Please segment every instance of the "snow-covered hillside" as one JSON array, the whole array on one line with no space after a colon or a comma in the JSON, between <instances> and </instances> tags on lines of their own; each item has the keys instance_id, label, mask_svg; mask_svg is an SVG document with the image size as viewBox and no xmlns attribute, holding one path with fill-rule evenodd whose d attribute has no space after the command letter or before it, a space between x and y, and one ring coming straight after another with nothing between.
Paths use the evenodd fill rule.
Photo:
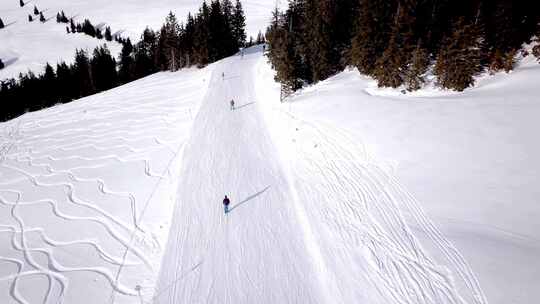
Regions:
<instances>
[{"instance_id":1,"label":"snow-covered hillside","mask_svg":"<svg viewBox=\"0 0 540 304\"><path fill-rule=\"evenodd\" d=\"M430 97L393 96L374 88L373 82L350 70L295 94L283 103L279 103L279 88L259 46L241 55L230 57L203 69L158 74L89 98L26 115L0 125L2 132L0 167L0 271L1 303L38 303L60 299L65 303L457 303L534 303L539 296L535 288L540 282L540 249L538 191L540 164L535 157L540 151L535 134L540 108L535 88L540 68L527 57L513 73L482 80L477 87L462 93L432 92ZM231 212L225 216L221 202L225 193L231 197ZM229 100L236 101L236 110L230 110Z\"/></svg>"},{"instance_id":2,"label":"snow-covered hillside","mask_svg":"<svg viewBox=\"0 0 540 304\"><path fill-rule=\"evenodd\" d=\"M394 202L410 225L411 232L435 260L453 269L456 261L467 261L473 272L467 274L454 270L449 277L455 279L459 286L475 286L465 281L474 273L489 303L535 303L540 296L536 287L540 284L540 212L538 183L540 179L540 144L538 140L540 101L537 85L540 74L540 67L534 57L528 55L511 74L502 73L481 78L477 86L462 93L430 89L416 92L413 97L388 89L378 89L374 81L360 75L354 70L344 72L296 94L280 105L278 84L271 85L274 73L266 63L259 62L257 90L268 100L266 114L271 123L279 147L298 171L296 186L305 190L314 203L322 203L334 213L322 213L322 221L333 222L340 209L333 205L338 202L359 210L370 207L364 201L383 203L387 199ZM401 261L377 259L375 269L388 276L410 274L410 270L399 271ZM432 250L441 246L437 234L432 235L422 218L426 214L445 237L455 245L439 252ZM366 188L366 179L391 191L396 190L395 182L399 181L399 190L385 199ZM401 298L405 298L410 289L391 283ZM450 258L443 252L449 249L465 259ZM307 176L329 175L316 184ZM352 221L342 224L354 232ZM375 170L373 182L368 178L371 170ZM354 174L358 167L364 170L362 174ZM417 204L424 210L425 214L417 212ZM410 288L414 289L419 282L415 280ZM362 214L359 224L367 221ZM410 303L424 303L413 299ZM376 169L371 168L376 158ZM469 298L467 303L476 303Z\"/></svg>"},{"instance_id":3,"label":"snow-covered hillside","mask_svg":"<svg viewBox=\"0 0 540 304\"><path fill-rule=\"evenodd\" d=\"M113 33L120 33L124 37L129 37L134 41L138 41L145 27L148 26L155 30L159 30L168 12L173 11L182 22L190 11L195 14L203 0L184 0L180 1L166 0L155 0L150 2L141 0L129 0L125 1L111 0L78 1L66 0L47 0L29 1L22 9L17 0L2 0L0 4L0 17L7 26L0 30L0 57L7 66L0 71L0 80L11 77L16 77L19 73L31 70L37 73L41 73L46 62L54 64L61 60L72 62L76 48L83 48L91 50L106 41L92 38L82 34L66 34L65 24L56 24L56 13L63 10L69 18L73 17L77 22L82 22L86 17L95 25L101 27L107 25L112 28ZM256 37L259 30L265 30L276 2L269 0L242 1L246 17L246 27L247 35ZM52 18L43 24L36 20L32 23L28 23L28 14L32 14L34 5L44 12L46 19ZM119 53L121 47L118 43L112 42L108 44L114 56ZM277 1L279 5L285 5L286 1Z\"/></svg>"},{"instance_id":4,"label":"snow-covered hillside","mask_svg":"<svg viewBox=\"0 0 540 304\"><path fill-rule=\"evenodd\" d=\"M171 210L174 204L180 161L185 141L189 138L193 118L205 93L211 68L203 70L188 70L173 74L165 73L157 74L110 91L67 104L28 114L0 125L0 303L135 303L139 297L151 297L167 237Z\"/></svg>"}]
</instances>

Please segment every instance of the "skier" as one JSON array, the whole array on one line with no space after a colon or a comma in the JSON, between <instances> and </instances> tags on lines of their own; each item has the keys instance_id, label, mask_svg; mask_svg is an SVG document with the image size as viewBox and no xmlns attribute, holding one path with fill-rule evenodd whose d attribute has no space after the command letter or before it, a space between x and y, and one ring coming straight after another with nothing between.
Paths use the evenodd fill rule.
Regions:
<instances>
[{"instance_id":1,"label":"skier","mask_svg":"<svg viewBox=\"0 0 540 304\"><path fill-rule=\"evenodd\" d=\"M227 214L229 210L228 207L230 203L230 202L229 198L225 195L225 198L223 200L224 210L225 214Z\"/></svg>"},{"instance_id":2,"label":"skier","mask_svg":"<svg viewBox=\"0 0 540 304\"><path fill-rule=\"evenodd\" d=\"M224 72L222 72L222 78L224 81Z\"/></svg>"},{"instance_id":3,"label":"skier","mask_svg":"<svg viewBox=\"0 0 540 304\"><path fill-rule=\"evenodd\" d=\"M231 108L231 110L234 110L234 101L232 98L230 102Z\"/></svg>"}]
</instances>

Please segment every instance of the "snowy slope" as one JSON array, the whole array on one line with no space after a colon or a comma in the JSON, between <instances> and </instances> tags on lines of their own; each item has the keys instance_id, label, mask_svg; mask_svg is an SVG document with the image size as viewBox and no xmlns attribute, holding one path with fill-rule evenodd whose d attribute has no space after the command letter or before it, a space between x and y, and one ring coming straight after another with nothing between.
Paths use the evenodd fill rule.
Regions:
<instances>
[{"instance_id":1,"label":"snowy slope","mask_svg":"<svg viewBox=\"0 0 540 304\"><path fill-rule=\"evenodd\" d=\"M534 303L539 296L535 287L540 283L539 193L537 119L540 109L535 88L540 68L527 57L514 73L482 80L477 88L461 93L434 92L420 97L394 95L375 89L372 81L350 70L295 94L282 105L279 101L279 88L260 48L254 47L243 56L233 56L199 71L191 70L158 74L89 98L26 115L0 125L2 132L0 167L0 303L36 303L62 299L64 303L298 303L475 303ZM226 193L231 197L232 211L224 216L221 201ZM228 100L235 99L237 108L231 112Z\"/></svg>"},{"instance_id":2,"label":"snowy slope","mask_svg":"<svg viewBox=\"0 0 540 304\"><path fill-rule=\"evenodd\" d=\"M453 270L447 278L453 278L470 304L473 293L480 294L480 286L490 303L536 303L540 296L536 287L540 285L540 212L539 199L540 145L538 139L540 104L537 83L540 76L540 65L530 55L510 74L499 74L481 79L476 87L461 93L433 90L417 92L414 97L390 90L377 89L375 82L351 70L299 92L284 104L278 103L279 89L277 84L271 85L274 73L264 61L259 62L257 90L268 100L266 113L278 145L298 172L296 179L296 187L306 189L306 198L324 204L329 201L348 204L357 211L372 207L365 201L374 200L384 207L387 201L394 202L410 226L411 232L434 260ZM448 254L433 249L440 245L439 241L422 222L422 213L416 212L418 204L454 246L443 245L458 257L448 259ZM331 204L322 215L324 220L357 232L352 221L343 224L338 215L341 211ZM377 197L364 182L382 185L389 191L390 197ZM390 254L393 267L385 260L376 267L384 279L387 268L401 268ZM306 177L329 174L316 184ZM408 291L397 288L396 292L405 298ZM463 260L468 263L473 272L467 271ZM348 271L351 267L345 263L343 270ZM395 182L399 182L401 190L395 188ZM473 285L475 276L480 285ZM413 299L411 303L423 302Z\"/></svg>"},{"instance_id":3,"label":"snowy slope","mask_svg":"<svg viewBox=\"0 0 540 304\"><path fill-rule=\"evenodd\" d=\"M489 303L473 270L458 248L445 237L389 168L349 134L330 123L310 123L276 103L278 94L260 49L253 48L250 54L227 59L215 67L208 93L194 122L193 132L185 151L170 236L154 301L158 303L459 303ZM233 210L228 216L223 214L220 204L223 194L231 195ZM232 112L228 108L228 102L233 97L240 107ZM339 116L324 116L338 120Z\"/></svg>"},{"instance_id":4,"label":"snowy slope","mask_svg":"<svg viewBox=\"0 0 540 304\"><path fill-rule=\"evenodd\" d=\"M0 125L0 303L134 303L152 296L168 232L182 150L189 135L193 119L207 88L209 68L202 70L188 70L175 73L160 73L112 90L67 104L28 114Z\"/></svg>"},{"instance_id":5,"label":"snowy slope","mask_svg":"<svg viewBox=\"0 0 540 304\"><path fill-rule=\"evenodd\" d=\"M90 50L105 42L80 34L66 34L65 25L56 23L56 12L63 10L68 17L74 17L75 21L82 22L86 17L96 26L103 27L107 25L111 26L113 33L120 33L125 37L130 37L134 42L139 40L143 30L147 26L155 30L159 30L168 12L172 11L176 14L180 21L184 21L189 11L195 14L203 0L156 0L152 1L134 0L121 1L115 0L74 1L70 0L45 0L31 1L21 9L17 0L1 0L0 5L0 17L8 27L0 30L0 57L6 64L6 68L0 70L0 80L10 77L16 77L21 72L26 72L30 69L35 72L41 72L46 62L54 64L60 60L72 62L76 48L85 48ZM246 34L256 37L259 30L265 30L276 2L269 0L247 0L242 2L246 18ZM53 18L43 24L36 20L30 24L27 20L28 14L32 14L34 5L44 12L46 19ZM119 53L121 46L114 42L108 43L110 50L115 55ZM286 5L286 1L278 1L277 5Z\"/></svg>"}]
</instances>

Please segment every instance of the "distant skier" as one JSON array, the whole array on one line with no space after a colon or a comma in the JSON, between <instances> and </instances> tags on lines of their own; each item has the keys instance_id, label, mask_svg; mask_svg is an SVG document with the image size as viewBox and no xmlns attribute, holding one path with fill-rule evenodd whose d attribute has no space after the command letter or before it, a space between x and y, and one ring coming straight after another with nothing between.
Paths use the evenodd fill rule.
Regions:
<instances>
[{"instance_id":1,"label":"distant skier","mask_svg":"<svg viewBox=\"0 0 540 304\"><path fill-rule=\"evenodd\" d=\"M224 72L222 72L222 80L224 80Z\"/></svg>"},{"instance_id":2,"label":"distant skier","mask_svg":"<svg viewBox=\"0 0 540 304\"><path fill-rule=\"evenodd\" d=\"M230 103L231 107L231 110L234 110L235 104L233 99L231 99Z\"/></svg>"},{"instance_id":3,"label":"distant skier","mask_svg":"<svg viewBox=\"0 0 540 304\"><path fill-rule=\"evenodd\" d=\"M228 207L230 203L230 202L229 198L225 195L225 198L223 200L224 210L225 214L227 214L229 210Z\"/></svg>"}]
</instances>

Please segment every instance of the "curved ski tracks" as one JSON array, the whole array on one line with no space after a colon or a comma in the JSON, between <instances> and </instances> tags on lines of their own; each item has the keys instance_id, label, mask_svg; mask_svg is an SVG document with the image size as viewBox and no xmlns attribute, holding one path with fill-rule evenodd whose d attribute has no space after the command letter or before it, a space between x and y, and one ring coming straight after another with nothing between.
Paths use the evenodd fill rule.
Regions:
<instances>
[{"instance_id":1,"label":"curved ski tracks","mask_svg":"<svg viewBox=\"0 0 540 304\"><path fill-rule=\"evenodd\" d=\"M345 246L353 257L359 249L372 271L367 271L368 278L379 292L387 297L387 302L405 304L443 303L456 304L468 303L483 304L489 303L472 270L459 251L441 233L423 211L412 195L404 189L387 168L368 153L364 146L343 130L320 122L312 123L299 118L288 112L277 109L290 126L290 142L295 145L292 167L297 180L296 184L300 193L310 193L299 198L309 207L312 224L330 230L332 235L340 236L341 246ZM429 252L423 247L416 231L428 238L435 250ZM352 291L353 296L345 296L344 303L350 303L361 296ZM341 279L346 281L359 274L337 273L337 277L350 275L351 278ZM354 288L354 283L341 282L341 286ZM322 247L337 245L323 242ZM327 259L335 258L328 253ZM320 197L315 200L309 197ZM411 227L415 227L414 234Z\"/></svg>"},{"instance_id":2,"label":"curved ski tracks","mask_svg":"<svg viewBox=\"0 0 540 304\"><path fill-rule=\"evenodd\" d=\"M154 276L157 271L156 255L160 255L163 245L140 220L153 195L123 186L104 173L113 170L125 170L134 174L139 181L154 184L154 191L163 179L170 179L170 168L185 140L192 120L192 111L204 93L204 84L190 82L184 89L189 88L190 93L176 96L170 93L161 100L155 95L138 94L128 99L113 93L100 94L77 102L25 115L17 119L0 125L0 217L0 238L10 243L0 253L0 263L11 266L0 272L0 282L9 282L10 289L0 295L1 302L9 299L18 303L68 303L77 298L76 294L68 295L71 289L78 290L86 286L74 286L69 274L78 272L108 283L113 294L122 295L104 299L121 303L142 300L140 287L122 278L120 270L132 268L140 272L143 279ZM90 228L99 232L95 237L87 233L79 237L66 237L51 232L48 225L56 225L72 231ZM20 291L21 282L36 276L45 278L44 290L34 290L31 294ZM26 208L36 208L47 213L47 224L37 223ZM95 258L87 261L76 257L75 252L94 252ZM68 253L72 260L68 265L59 257ZM175 81L173 93L181 90ZM153 289L141 291L152 296ZM34 295L45 294L40 300ZM128 93L124 87L118 90Z\"/></svg>"}]
</instances>

